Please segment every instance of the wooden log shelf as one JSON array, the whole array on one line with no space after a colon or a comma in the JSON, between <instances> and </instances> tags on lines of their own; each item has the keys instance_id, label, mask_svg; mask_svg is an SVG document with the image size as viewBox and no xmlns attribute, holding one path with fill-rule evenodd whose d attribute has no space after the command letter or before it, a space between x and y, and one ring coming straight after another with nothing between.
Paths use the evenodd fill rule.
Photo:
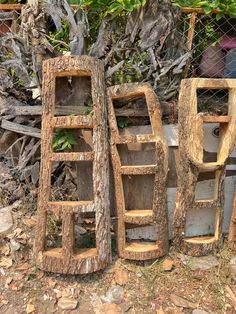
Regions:
<instances>
[{"instance_id":1,"label":"wooden log shelf","mask_svg":"<svg viewBox=\"0 0 236 314\"><path fill-rule=\"evenodd\" d=\"M205 255L212 252L222 244L222 214L224 202L224 182L226 162L234 147L236 135L236 109L235 105L236 99L236 81L232 79L209 79L196 78L182 80L179 99L179 157L177 173L178 173L178 184L173 226L174 244L180 251L190 255L196 256ZM228 116L206 116L197 112L197 89L228 89ZM206 210L210 209L215 211L215 225L214 234L210 236L199 236L190 238L185 236L186 232L185 226L188 212L193 209L197 211L201 209ZM216 162L204 163L203 144L204 138L203 131L203 123L219 123L219 144L217 158ZM212 198L196 200L195 193L199 175L202 172L214 173L215 178L214 192Z\"/></svg>"},{"instance_id":2,"label":"wooden log shelf","mask_svg":"<svg viewBox=\"0 0 236 314\"><path fill-rule=\"evenodd\" d=\"M146 260L160 257L166 254L168 250L167 202L167 194L166 183L168 168L168 154L167 147L162 128L160 105L156 95L149 84L145 83L139 84L126 84L114 86L107 89L107 94L109 117L110 135L111 153L114 177L115 185L115 190L116 206L118 219L117 240L119 256L126 259L137 260ZM126 135L120 135L117 123L115 107L113 102L116 100L128 99L137 97L138 96L144 96L146 101L149 116L152 129L152 134L143 134L124 136ZM153 203L152 208L136 209L127 210L122 177L125 176L133 177L150 175L151 173L154 177L154 184ZM120 144L135 143L150 143L154 143L156 160L155 164L147 165L122 165L117 146ZM128 223L137 226L153 224L157 226L157 238L156 242L128 242L126 239L126 229Z\"/></svg>"},{"instance_id":3,"label":"wooden log shelf","mask_svg":"<svg viewBox=\"0 0 236 314\"><path fill-rule=\"evenodd\" d=\"M43 63L43 86L42 91L43 99L41 153L40 183L38 201L38 215L35 245L35 254L38 265L42 270L53 272L67 274L85 274L97 271L107 266L111 260L109 189L108 162L109 159L106 109L105 102L105 88L103 63L95 58L84 56L81 57L65 56L47 60ZM83 200L71 201L50 201L51 173L51 165L53 161L74 161L78 162L85 161L91 161L93 164L93 189L94 193L92 201ZM80 77L85 75L91 77L91 92L94 112L93 117L84 115L72 116L63 116L55 117L56 105L55 101L56 85L56 78L66 75ZM80 129L89 128L93 130L93 147L95 149L91 152L83 152L61 153L52 151L52 141L55 128L73 128ZM95 226L96 247L92 248L75 248L75 216L82 213L95 213ZM62 242L61 247L51 248L46 248L46 233L47 215L50 213L56 213L61 220L62 224Z\"/></svg>"}]
</instances>

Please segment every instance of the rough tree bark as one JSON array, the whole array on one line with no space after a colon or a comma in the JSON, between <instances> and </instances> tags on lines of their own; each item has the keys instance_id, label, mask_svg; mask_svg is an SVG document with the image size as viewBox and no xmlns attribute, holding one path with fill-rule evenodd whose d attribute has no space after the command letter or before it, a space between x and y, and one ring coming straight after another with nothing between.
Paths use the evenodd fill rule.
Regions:
<instances>
[{"instance_id":1,"label":"rough tree bark","mask_svg":"<svg viewBox=\"0 0 236 314\"><path fill-rule=\"evenodd\" d=\"M235 125L236 119L236 109L234 105L236 98L236 84L234 80L226 79L196 79L186 79L182 81L181 86L179 102L179 149L178 174L178 183L173 228L174 244L177 249L189 255L193 255L198 256L207 254L211 252L222 244L222 214L224 202L224 186L225 168L227 160L235 144L236 129ZM229 93L228 112L228 116L206 116L197 112L197 89L227 89ZM192 208L197 209L210 209L215 211L215 227L213 236L203 236L188 238L185 235L185 228L188 211ZM219 123L220 127L219 140L219 148L217 156L217 161L206 163L203 159L203 122L208 123ZM212 199L200 200L195 200L195 191L199 175L201 172L208 172L215 173L215 187Z\"/></svg>"},{"instance_id":2,"label":"rough tree bark","mask_svg":"<svg viewBox=\"0 0 236 314\"><path fill-rule=\"evenodd\" d=\"M88 56L78 57L71 56L52 59L45 61L44 66L43 97L42 137L41 162L41 168L40 172L41 176L38 203L38 218L35 247L35 252L38 264L43 270L62 273L79 274L93 272L103 268L109 264L111 257L109 199L109 178L108 169L109 155L108 151L105 96L104 69L101 61ZM49 201L50 197L51 173L51 165L52 161L84 161L89 160L93 161L93 186L94 194L93 201L55 202ZM61 76L91 76L92 100L94 112L93 117L87 115L54 117L55 111L55 86L56 78ZM71 153L53 153L51 145L54 128L86 128L93 129L93 152ZM74 246L74 216L83 212L86 213L91 212L95 212L96 236L96 248L75 251ZM62 221L63 228L62 235L62 247L54 249L46 249L45 243L47 215L51 212L56 212Z\"/></svg>"},{"instance_id":3,"label":"rough tree bark","mask_svg":"<svg viewBox=\"0 0 236 314\"><path fill-rule=\"evenodd\" d=\"M162 128L161 115L159 102L156 95L149 84L146 83L142 84L126 84L110 87L107 91L109 114L111 152L114 176L117 216L118 214L118 222L117 239L119 255L123 258L135 260L145 260L159 257L165 255L168 250L167 202L166 182L168 169L168 151ZM152 134L144 134L124 136L120 135L118 130L113 101L119 99L125 98L131 99L140 96L145 96L152 129ZM152 208L144 208L140 210L134 209L128 211L124 193L124 189L122 177L125 175L134 176L144 176L150 174L154 175L154 182L153 201ZM155 147L155 163L147 165L123 165L120 158L118 148L118 144L129 144L131 143L154 143ZM126 238L126 224L132 224L136 226L154 224L157 228L157 240L154 244L142 242L127 243ZM137 194L137 189L132 191ZM152 195L152 190L149 194Z\"/></svg>"}]
</instances>

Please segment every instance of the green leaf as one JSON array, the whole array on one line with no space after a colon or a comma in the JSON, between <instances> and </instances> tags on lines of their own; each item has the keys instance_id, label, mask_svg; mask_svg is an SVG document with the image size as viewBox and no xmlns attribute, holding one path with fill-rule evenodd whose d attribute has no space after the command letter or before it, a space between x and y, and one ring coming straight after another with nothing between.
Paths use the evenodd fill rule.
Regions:
<instances>
[{"instance_id":1,"label":"green leaf","mask_svg":"<svg viewBox=\"0 0 236 314\"><path fill-rule=\"evenodd\" d=\"M15 72L14 68L10 68L10 73L13 78L15 74Z\"/></svg>"},{"instance_id":2,"label":"green leaf","mask_svg":"<svg viewBox=\"0 0 236 314\"><path fill-rule=\"evenodd\" d=\"M114 3L110 5L107 10L107 13L111 14L112 13L121 9L123 9L123 6L119 3Z\"/></svg>"}]
</instances>

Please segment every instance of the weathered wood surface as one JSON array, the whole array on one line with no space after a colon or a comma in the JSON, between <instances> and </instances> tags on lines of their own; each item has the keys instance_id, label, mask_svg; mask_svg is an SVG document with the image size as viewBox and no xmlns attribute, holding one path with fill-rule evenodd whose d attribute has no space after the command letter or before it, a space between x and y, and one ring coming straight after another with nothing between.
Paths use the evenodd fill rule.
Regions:
<instances>
[{"instance_id":1,"label":"weathered wood surface","mask_svg":"<svg viewBox=\"0 0 236 314\"><path fill-rule=\"evenodd\" d=\"M165 255L168 250L167 202L166 183L168 168L168 158L167 145L164 138L162 127L160 108L159 102L155 94L150 85L145 84L126 84L114 86L107 89L109 117L111 152L114 178L116 202L116 207L118 219L117 240L118 250L120 257L133 260L145 260L159 257ZM113 101L116 99L134 98L138 96L144 96L146 100L148 110L152 129L150 134L140 134L126 135L120 134L117 124ZM118 144L126 144L131 145L138 145L153 143L155 148L155 157L153 162L147 165L139 164L132 165L126 164L124 165L118 148ZM134 180L139 179L141 175L145 176L149 176L150 172L153 175L149 178L153 184L153 192L151 186L145 185L144 187L149 196L145 208L140 208L140 203L138 204L127 202L127 198L130 199L130 195L125 197L126 186L130 184L127 180L132 177ZM156 235L157 240L154 242L128 242L126 238L126 226L129 222L137 226L146 225L151 223L157 226Z\"/></svg>"},{"instance_id":2,"label":"weathered wood surface","mask_svg":"<svg viewBox=\"0 0 236 314\"><path fill-rule=\"evenodd\" d=\"M37 128L32 127L23 125L5 120L3 119L1 123L1 128L7 130L21 134L27 135L38 138L41 138L41 130Z\"/></svg>"},{"instance_id":3,"label":"weathered wood surface","mask_svg":"<svg viewBox=\"0 0 236 314\"><path fill-rule=\"evenodd\" d=\"M178 174L178 186L176 198L176 204L173 228L174 244L176 248L189 255L201 255L208 254L221 245L222 241L222 212L224 204L224 182L226 162L234 147L236 135L236 108L235 104L236 98L236 84L235 80L206 79L199 79L187 79L182 81L179 100L179 159L177 172ZM197 112L197 101L196 90L199 89L228 89L229 93L228 110L228 117L205 117ZM211 209L215 211L215 227L213 236L194 237L190 238L185 236L186 230L186 220L189 211L194 209L196 211ZM218 122L220 126L219 141L219 145L217 157L217 161L207 163L203 161L203 122ZM210 172L214 174L215 180L214 196L206 200L204 199L197 200L195 197L195 192L198 180L199 174L204 172Z\"/></svg>"},{"instance_id":4,"label":"weathered wood surface","mask_svg":"<svg viewBox=\"0 0 236 314\"><path fill-rule=\"evenodd\" d=\"M22 104L19 101L19 105L16 103L11 106L8 102L4 104L4 109L2 109L2 113L5 115L26 116L40 116L42 113L42 106L29 106ZM55 116L62 115L68 115L72 114L79 115L83 114L88 111L89 107L85 106L56 106ZM142 117L149 116L148 111L145 109L140 109L118 108L116 109L115 110L116 116L123 116ZM170 104L168 103L163 103L162 110L162 114L168 116L171 112Z\"/></svg>"},{"instance_id":5,"label":"weathered wood surface","mask_svg":"<svg viewBox=\"0 0 236 314\"><path fill-rule=\"evenodd\" d=\"M61 57L45 61L43 67L44 74L43 85L43 104L42 127L41 156L40 183L38 202L38 217L36 234L35 249L36 260L40 268L49 271L68 274L83 274L96 271L105 267L110 263L111 257L109 199L109 180L108 169L109 155L108 151L105 96L104 71L102 62L91 57L85 56L81 57ZM81 200L73 202L49 202L50 196L51 174L51 160L66 158L64 160L76 159L78 156L78 160L89 160L93 159L93 186L94 194L93 201L85 201ZM92 100L94 112L93 117L84 116L62 117L55 118L55 78L59 76L67 76L69 75L80 76L82 75L91 76ZM53 153L51 146L54 127L60 127L67 128L93 128L93 153ZM96 228L96 248L74 250L74 215L82 212L95 212ZM62 247L51 249L45 247L46 227L48 212L57 212L62 220Z\"/></svg>"},{"instance_id":6,"label":"weathered wood surface","mask_svg":"<svg viewBox=\"0 0 236 314\"><path fill-rule=\"evenodd\" d=\"M21 10L23 6L22 4L10 3L6 3L4 4L0 4L0 10L7 11L19 11Z\"/></svg>"}]
</instances>

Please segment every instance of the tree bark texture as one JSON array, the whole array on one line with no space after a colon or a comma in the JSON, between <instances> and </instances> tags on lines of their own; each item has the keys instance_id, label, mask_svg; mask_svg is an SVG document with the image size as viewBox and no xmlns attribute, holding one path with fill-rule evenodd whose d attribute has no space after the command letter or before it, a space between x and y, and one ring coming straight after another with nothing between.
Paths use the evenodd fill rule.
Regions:
<instances>
[{"instance_id":1,"label":"tree bark texture","mask_svg":"<svg viewBox=\"0 0 236 314\"><path fill-rule=\"evenodd\" d=\"M157 97L151 86L147 83L140 84L135 83L133 84L126 84L114 86L107 89L109 116L111 155L112 159L115 187L116 205L118 220L117 239L119 256L123 258L134 260L146 260L159 257L165 255L168 250L167 202L167 197L166 184L168 168L168 152L162 128L160 105ZM116 115L113 101L119 99L140 97L138 96L145 96L152 129L152 134L124 135L120 135L116 119ZM124 195L123 176L145 176L153 174L154 186L152 208L134 209L128 210ZM117 146L120 144L125 144L150 143L151 141L155 146L155 163L147 165L123 165L120 158ZM128 243L126 240L126 232L127 224L132 224L138 226L153 224L157 226L157 239L155 243L141 242L134 242ZM132 193L138 193L134 188Z\"/></svg>"},{"instance_id":2,"label":"tree bark texture","mask_svg":"<svg viewBox=\"0 0 236 314\"><path fill-rule=\"evenodd\" d=\"M221 245L222 241L222 214L224 202L224 182L226 162L235 144L236 129L235 125L236 119L236 108L234 104L236 100L236 81L228 79L207 79L195 78L182 80L179 101L179 159L177 172L178 174L178 184L174 217L173 228L174 244L177 249L189 255L198 256L205 255L210 253ZM216 89L214 90L225 89L229 91L228 116L205 116L197 111L197 89L209 90ZM210 209L215 211L215 229L213 236L202 236L190 238L185 236L186 230L185 228L188 211L193 208L196 210L205 209ZM216 162L204 162L203 157L203 139L204 141L203 126L204 123L219 123L219 146ZM203 200L195 200L195 192L199 174L203 172L215 173L215 181L214 194L211 199Z\"/></svg>"},{"instance_id":3,"label":"tree bark texture","mask_svg":"<svg viewBox=\"0 0 236 314\"><path fill-rule=\"evenodd\" d=\"M89 56L75 57L71 56L69 57L60 57L48 60L44 62L43 69L44 76L43 81L43 102L42 125L40 184L38 202L38 217L35 247L35 254L39 267L47 271L68 274L84 274L96 271L105 267L110 263L111 257L109 198L109 184L108 161L109 163L107 124L104 77L104 70L102 62ZM94 196L92 201L74 201L54 202L50 201L51 169L52 161L66 161L87 161L89 160L93 162L93 184ZM84 115L55 117L56 105L55 101L56 77L64 77L66 76L91 77L91 88L93 108L94 112L93 116ZM54 128L93 129L93 152L63 153L54 153L51 147ZM95 212L96 228L96 247L88 249L79 249L76 251L74 247L74 215L81 213ZM46 248L45 244L47 216L49 212L56 212L62 221L62 247L51 249Z\"/></svg>"}]
</instances>

